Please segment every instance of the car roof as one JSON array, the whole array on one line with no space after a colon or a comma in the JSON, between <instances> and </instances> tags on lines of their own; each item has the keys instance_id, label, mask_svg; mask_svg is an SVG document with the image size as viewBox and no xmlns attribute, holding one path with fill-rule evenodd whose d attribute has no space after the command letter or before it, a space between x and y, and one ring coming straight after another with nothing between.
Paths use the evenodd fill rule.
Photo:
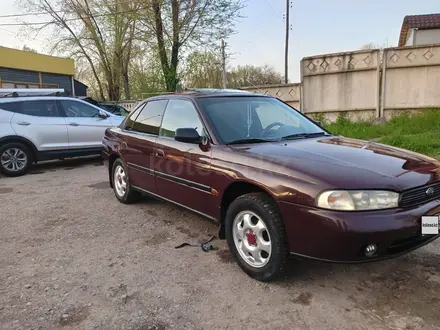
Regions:
<instances>
[{"instance_id":1,"label":"car roof","mask_svg":"<svg viewBox=\"0 0 440 330\"><path fill-rule=\"evenodd\" d=\"M19 96L15 97L13 96L10 96L6 97L0 97L0 103L4 103L23 101L47 100L79 100L84 102L84 100L79 98L68 96Z\"/></svg>"},{"instance_id":2,"label":"car roof","mask_svg":"<svg viewBox=\"0 0 440 330\"><path fill-rule=\"evenodd\" d=\"M272 98L272 96L245 91L241 90L221 89L190 89L180 93L178 92L171 94L165 94L151 97L143 101L159 100L168 99L178 99L182 97L192 99L204 98L219 97L265 97Z\"/></svg>"},{"instance_id":3,"label":"car roof","mask_svg":"<svg viewBox=\"0 0 440 330\"><path fill-rule=\"evenodd\" d=\"M116 115L112 113L93 104L86 101L85 100L74 97L64 96L32 96L14 97L10 96L12 97L0 97L0 104L3 103L10 103L24 101L28 101L49 100L73 100L82 103L84 103L97 109L103 111L111 116L115 116Z\"/></svg>"}]
</instances>

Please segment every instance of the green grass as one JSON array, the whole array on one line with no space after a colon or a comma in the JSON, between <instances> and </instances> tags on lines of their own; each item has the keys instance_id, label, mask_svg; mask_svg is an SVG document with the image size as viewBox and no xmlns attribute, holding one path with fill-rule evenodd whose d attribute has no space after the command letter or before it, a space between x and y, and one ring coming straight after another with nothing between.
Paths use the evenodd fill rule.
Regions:
<instances>
[{"instance_id":1,"label":"green grass","mask_svg":"<svg viewBox=\"0 0 440 330\"><path fill-rule=\"evenodd\" d=\"M378 142L410 150L438 158L440 157L440 109L427 109L422 112L412 115L406 112L403 112L395 116L385 124L379 125L373 123L373 121L353 122L349 120L343 115L339 116L335 123L327 123L323 121L325 127L334 134L365 140L369 140L373 139Z\"/></svg>"}]
</instances>

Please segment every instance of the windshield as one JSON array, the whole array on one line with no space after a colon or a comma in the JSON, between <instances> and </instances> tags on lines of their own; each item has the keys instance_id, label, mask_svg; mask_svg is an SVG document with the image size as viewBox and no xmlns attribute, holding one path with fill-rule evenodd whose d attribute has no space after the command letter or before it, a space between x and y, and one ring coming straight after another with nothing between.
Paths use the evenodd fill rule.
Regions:
<instances>
[{"instance_id":1,"label":"windshield","mask_svg":"<svg viewBox=\"0 0 440 330\"><path fill-rule=\"evenodd\" d=\"M220 97L200 98L199 102L219 137L223 143L228 144L243 141L243 143L273 141L298 137L304 138L327 133L310 120L306 118L296 111L277 99L265 97L249 96L251 97Z\"/></svg>"}]
</instances>

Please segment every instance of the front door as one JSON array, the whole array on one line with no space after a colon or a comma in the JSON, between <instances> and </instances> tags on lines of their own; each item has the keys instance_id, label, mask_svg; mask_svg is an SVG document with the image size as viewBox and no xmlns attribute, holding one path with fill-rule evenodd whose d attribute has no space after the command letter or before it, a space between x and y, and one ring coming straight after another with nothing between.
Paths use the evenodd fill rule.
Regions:
<instances>
[{"instance_id":1,"label":"front door","mask_svg":"<svg viewBox=\"0 0 440 330\"><path fill-rule=\"evenodd\" d=\"M168 100L158 100L154 101L150 101L144 105L128 118L126 122L124 135L125 141L120 150L120 153L128 169L128 173L130 184L147 192L156 193L156 187L154 177L154 148L165 108L167 104Z\"/></svg>"},{"instance_id":2,"label":"front door","mask_svg":"<svg viewBox=\"0 0 440 330\"><path fill-rule=\"evenodd\" d=\"M66 115L65 119L67 124L70 149L82 149L87 148L100 149L102 145L102 141L106 128L113 126L110 118L100 118L99 113L100 109L82 101L76 100L60 100L59 102Z\"/></svg>"},{"instance_id":3,"label":"front door","mask_svg":"<svg viewBox=\"0 0 440 330\"><path fill-rule=\"evenodd\" d=\"M210 174L211 154L211 150L209 146L203 146L196 144L181 142L174 140L175 132L177 128L195 128L201 136L206 134L203 125L196 109L192 102L188 100L178 99L174 99L169 101L165 111L159 135L156 141L155 158L156 156L155 166L156 184L158 192L160 196L204 214L212 217L216 216L216 196L211 188L211 183L212 177Z\"/></svg>"},{"instance_id":4,"label":"front door","mask_svg":"<svg viewBox=\"0 0 440 330\"><path fill-rule=\"evenodd\" d=\"M10 103L17 107L11 121L12 128L18 136L24 137L33 142L39 151L67 150L69 148L67 127L65 120L62 116L58 108L55 100L51 99L45 99L41 100L30 100Z\"/></svg>"}]
</instances>

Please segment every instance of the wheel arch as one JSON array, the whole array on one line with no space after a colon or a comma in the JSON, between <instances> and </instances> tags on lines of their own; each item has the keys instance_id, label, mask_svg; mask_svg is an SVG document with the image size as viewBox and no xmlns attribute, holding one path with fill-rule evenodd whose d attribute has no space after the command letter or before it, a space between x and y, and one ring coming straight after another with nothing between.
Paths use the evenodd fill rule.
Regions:
<instances>
[{"instance_id":1,"label":"wheel arch","mask_svg":"<svg viewBox=\"0 0 440 330\"><path fill-rule=\"evenodd\" d=\"M224 228L226 213L228 208L233 201L237 198L241 196L249 193L262 192L268 195L276 204L276 200L274 196L270 190L266 187L260 185L253 182L245 181L234 181L225 189L221 197L220 212L220 226L219 237L224 240L225 236L225 226Z\"/></svg>"},{"instance_id":2,"label":"wheel arch","mask_svg":"<svg viewBox=\"0 0 440 330\"><path fill-rule=\"evenodd\" d=\"M0 138L0 145L2 145L8 143L13 143L13 142L17 143L21 143L23 144L30 149L36 162L38 159L38 150L34 143L28 139L21 136L17 136L11 135L13 136L7 136Z\"/></svg>"}]
</instances>

